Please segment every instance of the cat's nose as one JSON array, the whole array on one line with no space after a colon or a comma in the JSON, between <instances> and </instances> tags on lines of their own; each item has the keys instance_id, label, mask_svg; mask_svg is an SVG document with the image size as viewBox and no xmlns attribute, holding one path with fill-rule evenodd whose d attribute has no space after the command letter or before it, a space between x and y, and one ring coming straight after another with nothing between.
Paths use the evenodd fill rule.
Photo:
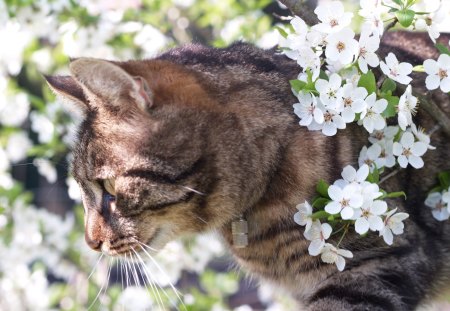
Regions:
<instances>
[{"instance_id":1,"label":"cat's nose","mask_svg":"<svg viewBox=\"0 0 450 311\"><path fill-rule=\"evenodd\" d=\"M96 251L100 251L103 242L95 239L92 239L86 232L85 236L85 240L88 245L94 250Z\"/></svg>"}]
</instances>

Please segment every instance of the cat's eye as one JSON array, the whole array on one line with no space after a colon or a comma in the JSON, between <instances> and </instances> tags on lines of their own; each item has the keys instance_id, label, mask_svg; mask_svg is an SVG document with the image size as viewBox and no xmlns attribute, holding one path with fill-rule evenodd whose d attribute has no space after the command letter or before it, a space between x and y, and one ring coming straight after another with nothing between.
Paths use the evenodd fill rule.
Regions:
<instances>
[{"instance_id":1,"label":"cat's eye","mask_svg":"<svg viewBox=\"0 0 450 311\"><path fill-rule=\"evenodd\" d=\"M105 190L110 194L114 196L116 195L115 186L115 180L111 178L103 180L103 185Z\"/></svg>"}]
</instances>

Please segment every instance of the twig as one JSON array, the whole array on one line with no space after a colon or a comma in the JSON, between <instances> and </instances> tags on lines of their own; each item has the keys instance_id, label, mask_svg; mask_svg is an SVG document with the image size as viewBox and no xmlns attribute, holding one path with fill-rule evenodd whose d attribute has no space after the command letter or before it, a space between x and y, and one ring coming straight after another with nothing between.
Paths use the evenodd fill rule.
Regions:
<instances>
[{"instance_id":1,"label":"twig","mask_svg":"<svg viewBox=\"0 0 450 311\"><path fill-rule=\"evenodd\" d=\"M305 0L279 0L282 4L286 6L293 14L298 16L304 20L307 25L311 26L319 23L320 22L316 15L307 4Z\"/></svg>"},{"instance_id":2,"label":"twig","mask_svg":"<svg viewBox=\"0 0 450 311\"><path fill-rule=\"evenodd\" d=\"M398 167L397 169L396 169L388 174L389 175L384 176L379 182L378 185L380 185L387 180L392 177L396 175L400 170Z\"/></svg>"},{"instance_id":3,"label":"twig","mask_svg":"<svg viewBox=\"0 0 450 311\"><path fill-rule=\"evenodd\" d=\"M386 25L384 29L383 33L380 39L380 42L382 42L385 36L389 29L390 29L395 26L397 22L397 18L395 18L395 19Z\"/></svg>"}]
</instances>

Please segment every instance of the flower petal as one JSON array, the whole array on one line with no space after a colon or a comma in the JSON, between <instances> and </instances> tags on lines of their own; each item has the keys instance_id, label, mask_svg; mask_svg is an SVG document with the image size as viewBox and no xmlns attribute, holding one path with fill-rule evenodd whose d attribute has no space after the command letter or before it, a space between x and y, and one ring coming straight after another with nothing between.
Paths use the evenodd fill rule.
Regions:
<instances>
[{"instance_id":1,"label":"flower petal","mask_svg":"<svg viewBox=\"0 0 450 311\"><path fill-rule=\"evenodd\" d=\"M341 201L343 198L343 191L341 188L334 185L330 185L328 189L328 194L332 200L337 201Z\"/></svg>"},{"instance_id":2,"label":"flower petal","mask_svg":"<svg viewBox=\"0 0 450 311\"><path fill-rule=\"evenodd\" d=\"M345 259L341 256L337 256L336 264L337 268L339 271L343 271L345 267Z\"/></svg>"},{"instance_id":3,"label":"flower petal","mask_svg":"<svg viewBox=\"0 0 450 311\"><path fill-rule=\"evenodd\" d=\"M351 219L353 216L354 212L353 208L352 208L348 206L343 209L342 208L341 215L342 219L346 219L344 220Z\"/></svg>"},{"instance_id":4,"label":"flower petal","mask_svg":"<svg viewBox=\"0 0 450 311\"><path fill-rule=\"evenodd\" d=\"M355 223L355 231L361 235L366 233L369 229L369 223L367 219L362 217L360 218L358 218Z\"/></svg>"},{"instance_id":5,"label":"flower petal","mask_svg":"<svg viewBox=\"0 0 450 311\"><path fill-rule=\"evenodd\" d=\"M414 155L410 155L408 159L409 163L415 168L418 169L423 167L424 166L424 162L421 157L416 156Z\"/></svg>"},{"instance_id":6,"label":"flower petal","mask_svg":"<svg viewBox=\"0 0 450 311\"><path fill-rule=\"evenodd\" d=\"M317 239L312 241L308 248L308 251L311 256L315 256L319 255L322 249L325 244L326 243L322 240L319 240Z\"/></svg>"},{"instance_id":7,"label":"flower petal","mask_svg":"<svg viewBox=\"0 0 450 311\"><path fill-rule=\"evenodd\" d=\"M411 148L411 152L416 156L421 156L427 151L428 147L425 143L421 142L415 142Z\"/></svg>"},{"instance_id":8,"label":"flower petal","mask_svg":"<svg viewBox=\"0 0 450 311\"><path fill-rule=\"evenodd\" d=\"M325 206L325 211L330 214L337 214L341 211L342 207L341 206L338 202L333 201L329 203Z\"/></svg>"}]
</instances>

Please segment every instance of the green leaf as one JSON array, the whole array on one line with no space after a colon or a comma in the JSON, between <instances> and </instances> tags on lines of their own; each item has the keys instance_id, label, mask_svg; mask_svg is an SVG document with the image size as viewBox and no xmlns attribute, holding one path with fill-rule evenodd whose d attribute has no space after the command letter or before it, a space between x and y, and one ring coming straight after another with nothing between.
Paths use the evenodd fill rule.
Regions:
<instances>
[{"instance_id":1,"label":"green leaf","mask_svg":"<svg viewBox=\"0 0 450 311\"><path fill-rule=\"evenodd\" d=\"M386 78L383 83L381 87L381 91L384 93L391 92L395 91L396 87L396 82L389 78Z\"/></svg>"},{"instance_id":2,"label":"green leaf","mask_svg":"<svg viewBox=\"0 0 450 311\"><path fill-rule=\"evenodd\" d=\"M375 92L376 92L376 82L375 77L372 71L370 70L365 74L361 75L361 76L358 82L358 86L366 88L366 91L367 89L369 95Z\"/></svg>"},{"instance_id":3,"label":"green leaf","mask_svg":"<svg viewBox=\"0 0 450 311\"><path fill-rule=\"evenodd\" d=\"M312 219L315 220L320 219L318 220L322 219L326 219L331 215L325 211L320 211L313 213L311 216Z\"/></svg>"},{"instance_id":4,"label":"green leaf","mask_svg":"<svg viewBox=\"0 0 450 311\"><path fill-rule=\"evenodd\" d=\"M367 178L368 181L372 183L376 183L376 185L379 181L379 176L380 176L378 168L377 169L376 164L373 172L370 172Z\"/></svg>"},{"instance_id":5,"label":"green leaf","mask_svg":"<svg viewBox=\"0 0 450 311\"><path fill-rule=\"evenodd\" d=\"M386 94L382 97L387 100L388 104L386 108L383 112L382 114L385 118L394 117L397 113L397 111L396 110L399 102L399 98L400 97L387 94Z\"/></svg>"},{"instance_id":6,"label":"green leaf","mask_svg":"<svg viewBox=\"0 0 450 311\"><path fill-rule=\"evenodd\" d=\"M407 197L406 196L405 192L401 191L397 192L394 192L388 193L384 195L377 199L394 198L400 197L404 195L405 201Z\"/></svg>"},{"instance_id":7,"label":"green leaf","mask_svg":"<svg viewBox=\"0 0 450 311\"><path fill-rule=\"evenodd\" d=\"M410 26L412 24L415 14L415 12L409 9L405 9L395 12L395 14L399 22L402 26L406 28Z\"/></svg>"},{"instance_id":8,"label":"green leaf","mask_svg":"<svg viewBox=\"0 0 450 311\"><path fill-rule=\"evenodd\" d=\"M441 186L442 186L444 190L448 189L450 186L450 171L445 171L438 174L438 178Z\"/></svg>"},{"instance_id":9,"label":"green leaf","mask_svg":"<svg viewBox=\"0 0 450 311\"><path fill-rule=\"evenodd\" d=\"M307 84L306 82L298 80L290 80L290 84L293 89L298 93L299 92L303 89L304 89Z\"/></svg>"},{"instance_id":10,"label":"green leaf","mask_svg":"<svg viewBox=\"0 0 450 311\"><path fill-rule=\"evenodd\" d=\"M422 65L416 65L418 66L414 66L412 70L415 72L425 72L424 66Z\"/></svg>"},{"instance_id":11,"label":"green leaf","mask_svg":"<svg viewBox=\"0 0 450 311\"><path fill-rule=\"evenodd\" d=\"M329 184L324 181L325 180L320 179L316 187L317 194L318 192L322 197L330 199L329 198L328 192Z\"/></svg>"},{"instance_id":12,"label":"green leaf","mask_svg":"<svg viewBox=\"0 0 450 311\"><path fill-rule=\"evenodd\" d=\"M287 38L288 34L285 29L282 28L278 26L275 26L275 29L279 31L277 32L281 33L279 34L285 38Z\"/></svg>"},{"instance_id":13,"label":"green leaf","mask_svg":"<svg viewBox=\"0 0 450 311\"><path fill-rule=\"evenodd\" d=\"M312 206L313 208L317 208L321 209L325 207L330 201L329 199L321 197L319 197L313 201Z\"/></svg>"},{"instance_id":14,"label":"green leaf","mask_svg":"<svg viewBox=\"0 0 450 311\"><path fill-rule=\"evenodd\" d=\"M444 45L440 43L436 43L435 46L439 51L441 54L445 54L450 55L450 51L449 48Z\"/></svg>"}]
</instances>

